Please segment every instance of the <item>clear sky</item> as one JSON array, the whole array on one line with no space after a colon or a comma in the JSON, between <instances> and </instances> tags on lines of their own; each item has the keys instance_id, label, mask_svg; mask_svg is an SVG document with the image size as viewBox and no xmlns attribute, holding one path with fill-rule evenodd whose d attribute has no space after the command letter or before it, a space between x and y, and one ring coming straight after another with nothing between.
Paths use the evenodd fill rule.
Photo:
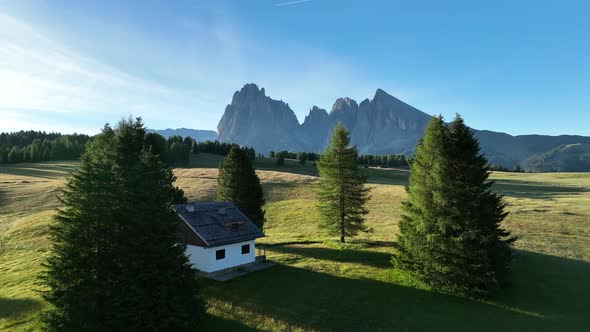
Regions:
<instances>
[{"instance_id":1,"label":"clear sky","mask_svg":"<svg viewBox=\"0 0 590 332\"><path fill-rule=\"evenodd\" d=\"M233 93L246 83L253 82L266 89L267 95L288 102L301 122L313 104L329 110L336 98L347 96L359 101L372 97L376 89L380 88L429 114L442 114L448 119L459 112L472 127L518 134L590 134L590 1L494 1L300 0L168 1L0 0L0 131L31 129L51 131L96 133L107 122L113 123L125 116L142 116L150 128L175 128L214 129Z\"/></svg>"}]
</instances>

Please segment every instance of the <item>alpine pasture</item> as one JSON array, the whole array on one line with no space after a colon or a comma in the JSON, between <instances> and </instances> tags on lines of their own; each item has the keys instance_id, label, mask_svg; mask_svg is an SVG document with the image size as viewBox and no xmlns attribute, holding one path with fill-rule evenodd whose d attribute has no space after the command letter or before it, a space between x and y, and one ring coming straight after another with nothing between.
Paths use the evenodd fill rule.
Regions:
<instances>
[{"instance_id":1,"label":"alpine pasture","mask_svg":"<svg viewBox=\"0 0 590 332\"><path fill-rule=\"evenodd\" d=\"M208 306L208 316L203 323L203 330L377 330L424 331L435 330L526 331L584 330L588 328L590 300L590 193L590 173L542 173L534 174L494 172L491 177L496 182L494 189L504 194L509 215L503 225L518 236L511 287L484 301L457 297L432 291L406 274L392 269L391 256L396 236L400 205L406 196L404 188L409 172L398 169L361 169L368 179L371 190L367 223L375 231L350 239L343 245L318 226L314 189L318 174L312 164L301 165L296 160L286 160L285 165L279 166L271 159L257 159L254 164L263 185L266 201L266 237L256 241L264 247L268 258L278 263L277 267L253 273L225 283L202 280L203 293ZM56 197L65 178L77 166L73 161L0 166L0 330L33 331L40 329L38 317L45 305L36 291L40 287L36 278L49 248L46 233L59 202ZM201 153L193 156L186 168L175 168L178 184L191 201L214 200L218 164L223 157Z\"/></svg>"}]
</instances>

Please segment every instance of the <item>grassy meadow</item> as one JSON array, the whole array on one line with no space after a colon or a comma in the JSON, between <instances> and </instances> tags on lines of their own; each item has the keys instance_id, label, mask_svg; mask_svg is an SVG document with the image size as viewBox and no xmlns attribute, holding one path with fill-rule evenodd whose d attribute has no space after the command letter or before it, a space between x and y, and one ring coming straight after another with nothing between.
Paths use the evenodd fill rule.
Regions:
<instances>
[{"instance_id":1,"label":"grassy meadow","mask_svg":"<svg viewBox=\"0 0 590 332\"><path fill-rule=\"evenodd\" d=\"M344 245L337 243L337 238L319 227L313 191L317 180L315 168L311 164L301 165L289 159L284 166L276 166L273 160L263 159L254 162L265 191L267 218L265 229L266 237L258 241L270 259L278 263L275 267L223 283L207 280L201 282L210 313L203 323L205 329L219 331L242 330L306 330L428 331L432 330L525 331L587 331L590 320L590 173L521 174L496 172L491 176L496 181L495 190L503 193L510 213L503 225L518 235L512 287L484 301L462 298L435 292L404 274L391 268L392 244L396 237L400 204L406 197L404 189L409 171L393 169L362 169L372 190L367 223L374 231L354 238ZM0 330L32 331L39 329L38 314L45 305L36 292L36 278L48 248L46 231L58 202L55 197L67 174L75 168L74 162L0 165ZM193 157L187 168L176 168L177 183L191 200L209 200L214 199L219 156L202 154Z\"/></svg>"}]
</instances>

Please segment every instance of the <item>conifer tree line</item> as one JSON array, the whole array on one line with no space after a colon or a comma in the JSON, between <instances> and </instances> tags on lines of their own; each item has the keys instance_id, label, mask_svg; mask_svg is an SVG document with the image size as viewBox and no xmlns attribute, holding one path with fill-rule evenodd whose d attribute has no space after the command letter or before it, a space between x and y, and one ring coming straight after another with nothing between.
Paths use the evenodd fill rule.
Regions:
<instances>
[{"instance_id":1,"label":"conifer tree line","mask_svg":"<svg viewBox=\"0 0 590 332\"><path fill-rule=\"evenodd\" d=\"M196 144L196 141L192 138L187 136L184 139L179 135L171 136L167 139L161 135L156 133L149 133L145 135L146 144L151 148L153 153L160 156L161 160L165 162L169 165L187 164L189 161L191 152Z\"/></svg>"},{"instance_id":2,"label":"conifer tree line","mask_svg":"<svg viewBox=\"0 0 590 332\"><path fill-rule=\"evenodd\" d=\"M517 165L512 168L511 169L500 165L494 164L493 164L489 166L489 170L494 171L510 172L523 173L525 172L521 165Z\"/></svg>"},{"instance_id":3,"label":"conifer tree line","mask_svg":"<svg viewBox=\"0 0 590 332\"><path fill-rule=\"evenodd\" d=\"M255 160L256 156L256 152L254 148L245 146L241 147L235 143L231 143L215 141L211 141L207 140L202 142L197 142L195 147L193 149L193 153L208 153L220 155L224 156L228 155L233 147L237 146L244 150L250 160Z\"/></svg>"},{"instance_id":4,"label":"conifer tree line","mask_svg":"<svg viewBox=\"0 0 590 332\"><path fill-rule=\"evenodd\" d=\"M356 161L358 165L369 166L394 167L405 167L409 165L404 154L379 155L370 155L366 154L364 155L357 155ZM306 152L290 152L285 150L280 152L270 151L269 154L269 158L284 159L293 159L298 160L301 164L305 164L308 161L314 162L318 160L320 156L320 153Z\"/></svg>"},{"instance_id":5,"label":"conifer tree line","mask_svg":"<svg viewBox=\"0 0 590 332\"><path fill-rule=\"evenodd\" d=\"M358 156L357 161L359 165L369 166L392 167L405 167L409 165L404 154L391 154L389 155L362 155Z\"/></svg>"},{"instance_id":6,"label":"conifer tree line","mask_svg":"<svg viewBox=\"0 0 590 332\"><path fill-rule=\"evenodd\" d=\"M290 152L286 150L285 150L277 152L273 151L269 151L269 158L274 158L293 159L301 161L305 161L301 163L305 163L306 160L307 161L314 162L319 159L319 153L307 152Z\"/></svg>"},{"instance_id":7,"label":"conifer tree line","mask_svg":"<svg viewBox=\"0 0 590 332\"><path fill-rule=\"evenodd\" d=\"M0 163L4 164L11 163L68 160L76 160L84 153L86 143L90 140L90 136L82 134L63 135L58 133L48 133L41 131L21 131L9 133L0 133Z\"/></svg>"},{"instance_id":8,"label":"conifer tree line","mask_svg":"<svg viewBox=\"0 0 590 332\"><path fill-rule=\"evenodd\" d=\"M70 160L78 160L85 151L86 145L93 137L82 134L70 134L48 133L40 131L20 131L11 133L0 133L0 164L27 162ZM160 156L162 160L171 165L185 164L189 162L191 153L196 154L200 152L216 154L224 156L229 153L235 143L222 143L218 141L210 141L198 142L192 137L171 136L167 139L158 133L147 133L145 137L147 145L151 147L154 153ZM252 161L257 156L254 148L248 147L242 147Z\"/></svg>"}]
</instances>

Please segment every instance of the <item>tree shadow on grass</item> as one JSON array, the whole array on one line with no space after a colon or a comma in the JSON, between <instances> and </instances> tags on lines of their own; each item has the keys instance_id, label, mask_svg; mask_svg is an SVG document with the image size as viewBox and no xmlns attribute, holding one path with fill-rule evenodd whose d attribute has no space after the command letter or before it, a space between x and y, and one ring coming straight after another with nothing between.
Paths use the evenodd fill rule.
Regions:
<instances>
[{"instance_id":1,"label":"tree shadow on grass","mask_svg":"<svg viewBox=\"0 0 590 332\"><path fill-rule=\"evenodd\" d=\"M3 208L7 201L6 196L7 192L6 191L2 189L1 185L0 188L0 215L2 212L2 208Z\"/></svg>"},{"instance_id":2,"label":"tree shadow on grass","mask_svg":"<svg viewBox=\"0 0 590 332\"><path fill-rule=\"evenodd\" d=\"M314 176L318 176L318 171L316 167L310 161L303 165L294 160L285 160L285 165L277 165L276 159L270 159L266 158L261 160L262 159L255 159L253 164L255 169L258 170L273 171L289 173L304 175Z\"/></svg>"},{"instance_id":3,"label":"tree shadow on grass","mask_svg":"<svg viewBox=\"0 0 590 332\"><path fill-rule=\"evenodd\" d=\"M497 192L505 195L520 198L546 199L551 198L557 195L567 195L578 194L588 192L587 188L580 187L550 184L539 182L512 180L506 180L496 180L492 188Z\"/></svg>"},{"instance_id":4,"label":"tree shadow on grass","mask_svg":"<svg viewBox=\"0 0 590 332\"><path fill-rule=\"evenodd\" d=\"M200 326L201 330L206 331L257 331L257 329L249 327L240 322L233 320L227 319L220 317L211 315L207 315Z\"/></svg>"},{"instance_id":5,"label":"tree shadow on grass","mask_svg":"<svg viewBox=\"0 0 590 332\"><path fill-rule=\"evenodd\" d=\"M410 172L408 170L392 169L361 168L360 174L367 177L367 182L374 184L380 184L401 185L403 186L408 185Z\"/></svg>"},{"instance_id":6,"label":"tree shadow on grass","mask_svg":"<svg viewBox=\"0 0 590 332\"><path fill-rule=\"evenodd\" d=\"M39 309L42 305L41 301L39 300L24 298L4 298L0 297L0 319L13 318L26 314Z\"/></svg>"},{"instance_id":7,"label":"tree shadow on grass","mask_svg":"<svg viewBox=\"0 0 590 332\"><path fill-rule=\"evenodd\" d=\"M386 252L380 252L365 250L341 249L336 249L321 247L315 247L296 245L274 245L267 248L280 253L292 254L304 256L311 258L332 261L330 262L355 263L376 267L390 267L391 254Z\"/></svg>"},{"instance_id":8,"label":"tree shadow on grass","mask_svg":"<svg viewBox=\"0 0 590 332\"><path fill-rule=\"evenodd\" d=\"M250 310L261 316L285 322L295 327L318 330L357 330L450 331L528 331L585 330L587 326L587 309L590 304L590 292L586 282L590 276L590 264L582 262L533 253L522 252L514 264L514 282L511 288L486 301L480 301L432 292L369 279L354 279L336 276L307 269L283 265L268 270L256 272L226 283L211 283L206 289L207 296Z\"/></svg>"},{"instance_id":9,"label":"tree shadow on grass","mask_svg":"<svg viewBox=\"0 0 590 332\"><path fill-rule=\"evenodd\" d=\"M512 266L513 272L512 283L507 289L499 293L490 300L497 304L516 309L539 313L555 321L588 322L590 303L590 286L587 281L590 280L590 266L588 262L525 251L518 251Z\"/></svg>"},{"instance_id":10,"label":"tree shadow on grass","mask_svg":"<svg viewBox=\"0 0 590 332\"><path fill-rule=\"evenodd\" d=\"M0 166L0 173L18 176L34 177L48 179L56 179L65 177L76 169L76 164L47 164L43 163L39 164L31 163L23 163L25 164L4 165Z\"/></svg>"}]
</instances>

